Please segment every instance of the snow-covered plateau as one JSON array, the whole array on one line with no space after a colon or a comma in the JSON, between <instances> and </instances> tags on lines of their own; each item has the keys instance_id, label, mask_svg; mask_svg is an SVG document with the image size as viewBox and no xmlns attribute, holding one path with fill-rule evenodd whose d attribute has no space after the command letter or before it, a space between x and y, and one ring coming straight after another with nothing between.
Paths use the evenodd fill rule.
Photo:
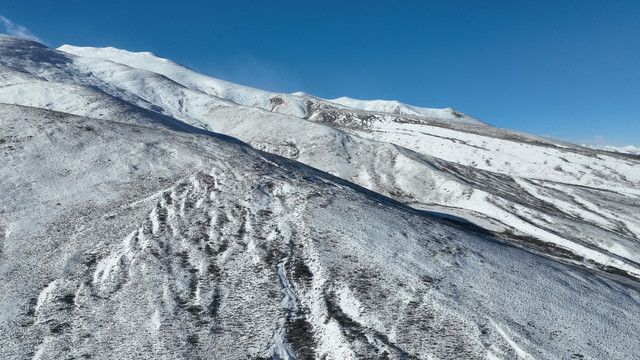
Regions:
<instances>
[{"instance_id":1,"label":"snow-covered plateau","mask_svg":"<svg viewBox=\"0 0 640 360\"><path fill-rule=\"evenodd\" d=\"M135 53L112 48L84 48L65 45L56 50L28 40L0 35L0 292L0 358L5 359L255 359L639 359L640 348L640 156L594 149L495 127L452 109L425 109L392 101L318 98L305 93L279 94L214 79L150 53Z\"/></svg>"}]
</instances>

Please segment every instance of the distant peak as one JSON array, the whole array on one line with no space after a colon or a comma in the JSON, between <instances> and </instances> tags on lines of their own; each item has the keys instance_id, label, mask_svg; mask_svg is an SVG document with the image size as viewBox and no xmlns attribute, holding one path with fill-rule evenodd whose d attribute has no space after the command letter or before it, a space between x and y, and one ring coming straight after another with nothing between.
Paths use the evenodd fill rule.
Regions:
<instances>
[{"instance_id":1,"label":"distant peak","mask_svg":"<svg viewBox=\"0 0 640 360\"><path fill-rule=\"evenodd\" d=\"M489 125L473 117L448 107L443 109L418 107L402 103L396 100L360 100L347 97L341 97L339 98L327 101L344 106L355 109L376 112L405 115L428 117L442 119L450 121L478 125Z\"/></svg>"}]
</instances>

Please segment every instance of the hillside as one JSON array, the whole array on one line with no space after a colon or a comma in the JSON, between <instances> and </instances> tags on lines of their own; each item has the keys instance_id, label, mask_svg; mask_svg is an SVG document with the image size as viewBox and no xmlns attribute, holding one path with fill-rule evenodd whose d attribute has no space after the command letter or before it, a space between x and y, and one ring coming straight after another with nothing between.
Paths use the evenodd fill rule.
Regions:
<instances>
[{"instance_id":1,"label":"hillside","mask_svg":"<svg viewBox=\"0 0 640 360\"><path fill-rule=\"evenodd\" d=\"M0 190L3 194L0 215L0 357L9 359L108 358L322 358L333 359L358 358L631 358L640 352L640 344L632 340L640 330L635 314L640 313L639 181L637 156L600 151L494 127L450 109L423 109L392 102L364 102L347 99L325 100L305 94L275 94L213 79L151 54L65 46L57 51L27 40L0 35Z\"/></svg>"},{"instance_id":2,"label":"hillside","mask_svg":"<svg viewBox=\"0 0 640 360\"><path fill-rule=\"evenodd\" d=\"M10 67L0 101L55 110L82 116L117 119L143 125L145 116L160 117L175 127L186 126L232 136L256 148L301 162L395 199L418 209L455 216L494 232L500 238L558 260L592 269L596 268L634 279L640 275L640 215L638 211L640 174L633 169L638 166L638 157L604 152L473 122L470 117L450 110L417 109L440 117L421 116L359 110L379 103L355 102L349 107L303 94L276 94L233 84L204 76L171 61L146 53L132 53L115 49L61 47L65 52L56 51L28 42L14 56L8 48L3 61ZM107 102L109 106L94 106Z\"/></svg>"}]
</instances>

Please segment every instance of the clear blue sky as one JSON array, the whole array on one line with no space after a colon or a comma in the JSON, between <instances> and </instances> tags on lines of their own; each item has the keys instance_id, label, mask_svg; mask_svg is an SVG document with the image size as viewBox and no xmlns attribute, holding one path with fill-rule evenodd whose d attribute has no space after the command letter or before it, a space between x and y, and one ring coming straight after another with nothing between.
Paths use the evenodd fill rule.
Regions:
<instances>
[{"instance_id":1,"label":"clear blue sky","mask_svg":"<svg viewBox=\"0 0 640 360\"><path fill-rule=\"evenodd\" d=\"M0 15L13 23L12 29L6 29L7 21L0 21L0 32L29 31L53 48L65 44L92 46L111 46L136 51L150 51L179 62L206 74L235 82L280 92L304 91L325 98L345 96L364 99L393 99L423 107L453 107L494 125L578 142L640 145L640 1L418 1L414 2L252 1L43 1L22 0L1 2Z\"/></svg>"}]
</instances>

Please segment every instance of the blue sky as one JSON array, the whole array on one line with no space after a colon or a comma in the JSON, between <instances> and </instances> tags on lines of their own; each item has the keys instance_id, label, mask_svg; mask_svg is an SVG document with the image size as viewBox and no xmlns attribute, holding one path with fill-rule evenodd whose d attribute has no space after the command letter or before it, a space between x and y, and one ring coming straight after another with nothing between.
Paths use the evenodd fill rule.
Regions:
<instances>
[{"instance_id":1,"label":"blue sky","mask_svg":"<svg viewBox=\"0 0 640 360\"><path fill-rule=\"evenodd\" d=\"M206 74L243 84L280 92L304 91L325 98L345 96L363 99L392 99L423 107L452 107L497 126L583 143L640 146L640 1L417 1L371 2L229 1L107 1L44 1L20 0L0 3L0 32L35 36L51 47L67 44L86 46L113 46L134 51L150 51L179 62Z\"/></svg>"}]
</instances>

